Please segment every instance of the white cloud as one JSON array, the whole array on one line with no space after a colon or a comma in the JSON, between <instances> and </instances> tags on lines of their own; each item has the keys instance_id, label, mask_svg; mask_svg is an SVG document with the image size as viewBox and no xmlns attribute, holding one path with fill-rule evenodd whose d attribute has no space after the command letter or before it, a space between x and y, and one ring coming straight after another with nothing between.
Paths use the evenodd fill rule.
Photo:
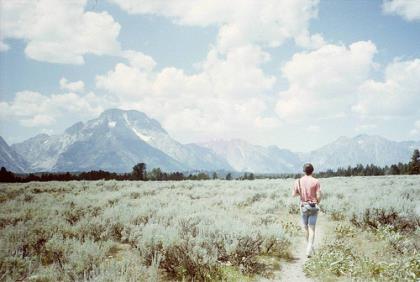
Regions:
<instances>
[{"instance_id":1,"label":"white cloud","mask_svg":"<svg viewBox=\"0 0 420 282\"><path fill-rule=\"evenodd\" d=\"M282 73L289 83L288 89L279 93L279 99L276 106L277 114L283 119L289 121L317 118L318 119L344 116L350 112L349 110L351 106L356 100L355 92L358 86L365 81L369 77L369 73L374 65L373 61L373 57L376 52L376 47L371 41L360 41L352 44L348 47L339 45L326 45L316 50L309 52L304 52L295 54L290 61L286 63L282 69Z\"/></svg>"},{"instance_id":2,"label":"white cloud","mask_svg":"<svg viewBox=\"0 0 420 282\"><path fill-rule=\"evenodd\" d=\"M55 119L49 115L37 114L32 117L28 118L24 118L20 121L21 125L25 126L26 127L33 127L48 126L54 123L55 121Z\"/></svg>"},{"instance_id":3,"label":"white cloud","mask_svg":"<svg viewBox=\"0 0 420 282\"><path fill-rule=\"evenodd\" d=\"M123 51L121 55L122 57L127 59L129 63L132 67L135 67L141 70L150 71L152 71L156 65L156 63L153 59L153 58L140 52L132 50L125 50L127 51Z\"/></svg>"},{"instance_id":4,"label":"white cloud","mask_svg":"<svg viewBox=\"0 0 420 282\"><path fill-rule=\"evenodd\" d=\"M394 14L398 15L402 17L406 20L409 21L420 20L420 1L416 0L384 0L383 3L382 7L384 12L388 14Z\"/></svg>"},{"instance_id":5,"label":"white cloud","mask_svg":"<svg viewBox=\"0 0 420 282\"><path fill-rule=\"evenodd\" d=\"M282 122L276 117L265 117L257 116L255 120L255 125L257 128L268 129L273 129L277 128L282 125Z\"/></svg>"},{"instance_id":6,"label":"white cloud","mask_svg":"<svg viewBox=\"0 0 420 282\"><path fill-rule=\"evenodd\" d=\"M250 130L250 128L272 128L279 124L278 118L263 115L269 107L268 93L272 91L275 80L273 76L267 75L261 70L261 65L269 59L269 55L256 46L243 46L230 50L225 56L214 50L210 51L205 61L200 64L198 73L190 75L179 69L172 67L168 67L158 71L154 71L120 63L116 65L114 69L105 74L96 77L96 84L98 88L107 90L115 96L123 108L140 110L161 121L166 129L178 136L182 135L190 138L208 136L216 136L223 137L234 132L240 134Z\"/></svg>"},{"instance_id":7,"label":"white cloud","mask_svg":"<svg viewBox=\"0 0 420 282\"><path fill-rule=\"evenodd\" d=\"M375 124L361 124L359 125L354 129L359 132L363 132L367 131L368 132L373 129L377 128L377 125Z\"/></svg>"},{"instance_id":8,"label":"white cloud","mask_svg":"<svg viewBox=\"0 0 420 282\"><path fill-rule=\"evenodd\" d=\"M149 95L152 91L152 86L149 79L150 74L139 69L122 63L118 63L113 70L109 71L106 75L100 75L96 77L96 85L98 88L105 89L112 93L118 94L121 98L129 99L137 97L139 95Z\"/></svg>"},{"instance_id":9,"label":"white cloud","mask_svg":"<svg viewBox=\"0 0 420 282\"><path fill-rule=\"evenodd\" d=\"M120 25L106 12L85 12L84 8L86 4L86 0L73 0L69 1L51 0L41 0L37 1L25 0L17 1L2 1L1 5L2 13L0 20L0 32L3 38L8 38L23 39L27 44L25 49L25 53L28 57L36 60L54 63L77 64L83 64L84 60L83 56L89 53L97 55L114 54L119 51L120 47L117 39L120 29Z\"/></svg>"},{"instance_id":10,"label":"white cloud","mask_svg":"<svg viewBox=\"0 0 420 282\"><path fill-rule=\"evenodd\" d=\"M22 125L28 127L33 127L48 126L53 124L60 118L67 115L80 118L85 117L92 117L97 115L105 109L106 102L92 93L88 93L87 95L80 96L74 93L54 94L49 96L33 91L23 91L16 93L14 100L10 102L0 102L1 118L6 119L11 118L18 121Z\"/></svg>"},{"instance_id":11,"label":"white cloud","mask_svg":"<svg viewBox=\"0 0 420 282\"><path fill-rule=\"evenodd\" d=\"M2 41L0 41L0 52L3 52L9 50L10 48L7 44Z\"/></svg>"},{"instance_id":12,"label":"white cloud","mask_svg":"<svg viewBox=\"0 0 420 282\"><path fill-rule=\"evenodd\" d=\"M413 136L415 136L420 135L420 120L417 120L416 122L415 120L414 127L410 132L410 135Z\"/></svg>"},{"instance_id":13,"label":"white cloud","mask_svg":"<svg viewBox=\"0 0 420 282\"><path fill-rule=\"evenodd\" d=\"M219 27L218 44L219 51L225 51L240 46L250 44L261 44L265 46L279 46L288 38L294 39L299 45L307 47L318 47L324 43L321 34L310 35L308 29L309 21L318 15L318 0L268 0L264 1L254 0L233 0L229 1L219 0L174 0L170 1L154 0L110 0L118 5L124 10L131 14L149 14L162 16L170 18L177 24L203 27L212 25Z\"/></svg>"},{"instance_id":14,"label":"white cloud","mask_svg":"<svg viewBox=\"0 0 420 282\"><path fill-rule=\"evenodd\" d=\"M352 109L357 113L366 116L384 117L401 116L410 116L420 114L420 59L416 59L405 61L396 61L388 65L385 70L384 81L368 80L361 84L358 90L359 95L357 104Z\"/></svg>"},{"instance_id":15,"label":"white cloud","mask_svg":"<svg viewBox=\"0 0 420 282\"><path fill-rule=\"evenodd\" d=\"M60 86L61 89L68 90L74 92L83 92L84 90L85 85L83 81L80 81L70 82L65 78L61 78L59 82Z\"/></svg>"},{"instance_id":16,"label":"white cloud","mask_svg":"<svg viewBox=\"0 0 420 282\"><path fill-rule=\"evenodd\" d=\"M320 127L316 125L311 125L307 127L306 130L311 133L318 133L320 131Z\"/></svg>"}]
</instances>

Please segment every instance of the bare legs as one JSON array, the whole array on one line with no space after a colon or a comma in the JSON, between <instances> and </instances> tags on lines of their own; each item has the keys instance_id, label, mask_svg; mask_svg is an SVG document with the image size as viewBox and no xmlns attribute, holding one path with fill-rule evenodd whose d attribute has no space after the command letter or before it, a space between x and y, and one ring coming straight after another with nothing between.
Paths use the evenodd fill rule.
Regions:
<instances>
[{"instance_id":1,"label":"bare legs","mask_svg":"<svg viewBox=\"0 0 420 282\"><path fill-rule=\"evenodd\" d=\"M303 230L305 237L307 245L306 255L309 257L313 254L315 233L315 226L317 219L317 213L310 215L306 215L302 213L302 220Z\"/></svg>"},{"instance_id":2,"label":"bare legs","mask_svg":"<svg viewBox=\"0 0 420 282\"><path fill-rule=\"evenodd\" d=\"M312 255L313 251L313 247L315 235L315 225L308 225L308 227L306 227L306 231L307 237L306 235L307 241L307 252L306 252L308 257L310 257Z\"/></svg>"},{"instance_id":3,"label":"bare legs","mask_svg":"<svg viewBox=\"0 0 420 282\"><path fill-rule=\"evenodd\" d=\"M308 229L308 225L303 225L303 229L305 238L306 239L306 243L308 243L309 233Z\"/></svg>"}]
</instances>

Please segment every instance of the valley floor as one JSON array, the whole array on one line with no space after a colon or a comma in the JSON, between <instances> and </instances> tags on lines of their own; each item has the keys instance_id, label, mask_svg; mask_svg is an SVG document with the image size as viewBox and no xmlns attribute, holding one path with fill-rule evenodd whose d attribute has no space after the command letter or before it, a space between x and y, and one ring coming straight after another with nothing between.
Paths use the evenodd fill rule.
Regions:
<instances>
[{"instance_id":1,"label":"valley floor","mask_svg":"<svg viewBox=\"0 0 420 282\"><path fill-rule=\"evenodd\" d=\"M419 229L420 176L385 176L378 177L321 178L321 187L324 196L316 232L316 253L312 258L306 259L297 201L289 196L294 179L276 180L233 181L224 180L164 182L105 181L36 182L17 184L0 184L0 281L26 280L31 281L167 281L189 280L200 281L414 281L420 280Z\"/></svg>"}]
</instances>

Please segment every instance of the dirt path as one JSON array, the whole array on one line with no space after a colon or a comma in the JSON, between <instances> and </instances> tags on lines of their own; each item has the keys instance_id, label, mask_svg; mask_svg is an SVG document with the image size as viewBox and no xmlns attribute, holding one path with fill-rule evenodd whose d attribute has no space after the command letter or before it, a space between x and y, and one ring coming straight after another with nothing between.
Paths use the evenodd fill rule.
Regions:
<instances>
[{"instance_id":1,"label":"dirt path","mask_svg":"<svg viewBox=\"0 0 420 282\"><path fill-rule=\"evenodd\" d=\"M303 267L307 259L306 254L306 242L302 233L297 239L294 243L294 247L293 258L287 261L281 261L281 269L274 272L274 278L266 281L297 281L301 282L310 281L315 281L307 277L303 271ZM328 229L326 219L324 214L320 214L316 227L315 234L315 240L314 247L316 252L317 248L322 244L325 237L326 230ZM297 219L296 224L300 223Z\"/></svg>"}]
</instances>

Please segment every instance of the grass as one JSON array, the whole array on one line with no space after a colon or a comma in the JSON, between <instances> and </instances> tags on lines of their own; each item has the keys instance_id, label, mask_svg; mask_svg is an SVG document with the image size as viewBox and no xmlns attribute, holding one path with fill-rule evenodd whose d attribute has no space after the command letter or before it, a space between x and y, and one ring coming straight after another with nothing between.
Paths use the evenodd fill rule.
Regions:
<instances>
[{"instance_id":1,"label":"grass","mask_svg":"<svg viewBox=\"0 0 420 282\"><path fill-rule=\"evenodd\" d=\"M283 266L281 262L290 258L294 240L302 233L295 223L297 218L296 200L289 197L293 179L277 180L232 181L131 182L127 181L64 182L0 184L0 280L68 281L81 280L104 281L135 281L196 280L253 281L260 277L273 278L273 273ZM369 280L412 281L419 278L419 257L418 253L420 181L419 176L395 176L391 177L358 177L321 179L321 186L325 196L321 207L326 217L334 227L326 237L330 239L305 266L305 273L319 280L360 278Z\"/></svg>"}]
</instances>

